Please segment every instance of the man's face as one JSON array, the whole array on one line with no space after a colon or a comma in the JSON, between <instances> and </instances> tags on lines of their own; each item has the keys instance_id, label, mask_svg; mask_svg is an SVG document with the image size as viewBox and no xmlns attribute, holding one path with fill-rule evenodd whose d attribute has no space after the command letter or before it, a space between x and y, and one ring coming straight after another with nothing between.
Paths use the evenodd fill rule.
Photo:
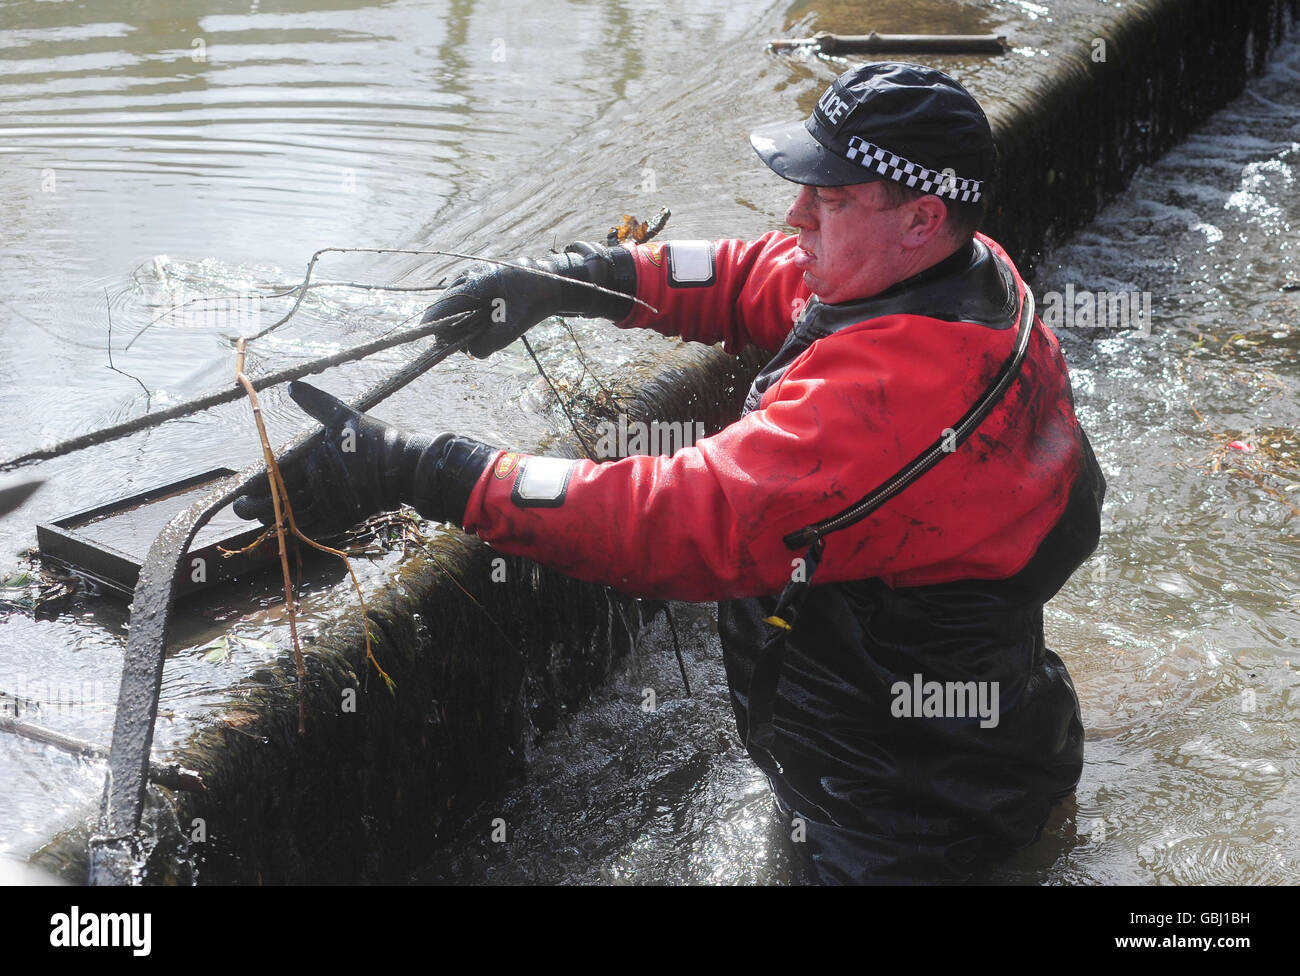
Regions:
<instances>
[{"instance_id":1,"label":"man's face","mask_svg":"<svg viewBox=\"0 0 1300 976\"><path fill-rule=\"evenodd\" d=\"M786 215L786 222L799 231L794 264L802 271L805 283L824 303L837 303L871 297L908 275L902 272L913 248L904 248L904 241L916 232L913 208L907 205L886 209L880 181L840 187L803 186Z\"/></svg>"}]
</instances>

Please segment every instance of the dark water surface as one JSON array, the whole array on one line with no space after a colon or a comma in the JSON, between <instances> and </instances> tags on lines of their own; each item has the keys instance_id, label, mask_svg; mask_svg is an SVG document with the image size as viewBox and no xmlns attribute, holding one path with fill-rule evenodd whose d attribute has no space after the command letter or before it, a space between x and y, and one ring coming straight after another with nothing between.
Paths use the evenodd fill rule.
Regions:
<instances>
[{"instance_id":1,"label":"dark water surface","mask_svg":"<svg viewBox=\"0 0 1300 976\"><path fill-rule=\"evenodd\" d=\"M755 236L779 224L792 194L754 159L744 136L752 125L793 115L841 66L761 55L767 36L860 26L842 6L741 2L453 2L107 3L0 2L0 336L0 456L9 456L229 382L234 360L226 334L284 313L285 302L265 296L297 282L313 249L328 245L432 247L501 256L535 254L566 240L599 238L620 214L674 210L667 237ZM1151 330L1061 329L1081 415L1110 482L1101 550L1047 609L1048 638L1076 679L1089 737L1084 781L1040 842L998 876L1007 882L1275 883L1300 875L1296 778L1300 593L1298 396L1300 331L1295 246L1300 50L1287 45L1252 89L1151 169L1091 227L1043 261L1035 291L1150 292ZM584 882L782 882L785 855L768 828L766 785L736 744L710 611L681 607L679 619L695 696L684 698L661 618L646 649L562 732L531 750L529 781L478 812L432 863L410 865L416 879ZM64 732L108 743L128 614L120 602L83 595L52 617L0 609L0 705ZM239 467L257 452L247 406L238 403L39 467L47 486L0 525L0 570L22 569L36 522L219 465ZM166 673L155 759L181 743L243 673L275 660L286 644L281 598L253 583L181 609ZM457 359L375 411L411 426L453 429L505 445L533 443L562 428L523 353L513 348L485 365ZM23 855L94 809L104 769L10 737L0 740L0 851ZM427 305L426 293L316 290L292 323L255 347L255 369L318 355L391 329ZM874 28L991 30L1048 16L1047 5L975 2L922 4L911 21L887 4L868 4ZM318 270L326 279L432 284L450 258L328 258ZM595 369L612 378L666 343L584 322L574 326ZM538 352L555 374L576 382L582 371L567 331L551 324L536 330ZM358 391L404 357L395 351L320 380L340 396ZM351 599L334 573L304 602L309 629ZM245 295L244 305L190 306L125 343L165 309L198 295ZM288 438L301 419L274 390L263 398L276 438ZM402 557L393 553L357 567L369 586ZM228 632L247 638L222 657L210 643ZM494 816L510 823L507 846L489 839ZM115 367L106 368L110 308Z\"/></svg>"}]
</instances>

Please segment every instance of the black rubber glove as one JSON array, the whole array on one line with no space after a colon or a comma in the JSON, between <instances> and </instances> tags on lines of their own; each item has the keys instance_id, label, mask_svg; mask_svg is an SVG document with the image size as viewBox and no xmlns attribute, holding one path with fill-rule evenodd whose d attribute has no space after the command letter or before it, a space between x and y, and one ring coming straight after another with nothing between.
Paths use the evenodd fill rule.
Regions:
<instances>
[{"instance_id":1,"label":"black rubber glove","mask_svg":"<svg viewBox=\"0 0 1300 976\"><path fill-rule=\"evenodd\" d=\"M624 248L577 242L568 246L563 253L540 261L524 260L511 262L524 267L475 265L455 277L442 297L425 312L423 323L469 310L476 313L466 321L434 331L443 341L455 341L469 334L473 337L466 350L474 357L485 358L505 347L548 316L566 314L622 320L631 312L636 285L635 266L631 254ZM583 286L579 281L620 292L615 296ZM530 268L564 276L566 281L540 274Z\"/></svg>"},{"instance_id":2,"label":"black rubber glove","mask_svg":"<svg viewBox=\"0 0 1300 976\"><path fill-rule=\"evenodd\" d=\"M342 530L375 513L393 510L405 502L429 519L461 525L469 494L496 450L471 439L447 434L431 437L409 434L352 409L346 403L311 385L300 381L289 384L289 394L301 408L325 426L293 460L280 462L296 521L302 527L309 525L331 532ZM274 524L273 505L264 475L233 503L238 516Z\"/></svg>"}]
</instances>

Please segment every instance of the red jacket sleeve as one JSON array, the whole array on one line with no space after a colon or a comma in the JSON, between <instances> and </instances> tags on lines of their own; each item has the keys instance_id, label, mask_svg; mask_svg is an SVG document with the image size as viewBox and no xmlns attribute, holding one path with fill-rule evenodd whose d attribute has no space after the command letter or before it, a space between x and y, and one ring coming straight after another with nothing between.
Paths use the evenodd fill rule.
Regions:
<instances>
[{"instance_id":1,"label":"red jacket sleeve","mask_svg":"<svg viewBox=\"0 0 1300 976\"><path fill-rule=\"evenodd\" d=\"M781 540L784 535L844 510L930 445L967 410L1010 352L1015 332L913 316L894 315L843 329L812 344L765 393L760 407L717 434L668 456L635 456L604 464L503 454L485 471L469 497L464 526L503 552L528 557L579 579L609 584L634 595L704 601L774 593L789 580L796 556ZM920 583L967 577L1004 578L1021 568L1063 509L1079 451L1072 408L1058 393L1068 379L1054 342L1039 322L1025 369L1005 398L1011 409L1042 400L1031 421L995 411L984 430L869 519L828 537L818 582L880 577L893 583ZM1008 441L993 451L990 438Z\"/></svg>"},{"instance_id":2,"label":"red jacket sleeve","mask_svg":"<svg viewBox=\"0 0 1300 976\"><path fill-rule=\"evenodd\" d=\"M726 351L735 355L749 343L771 352L780 347L810 294L791 258L796 238L773 231L754 241L731 240L654 242L629 247L635 262L637 278L636 297L658 310L657 315L640 304L619 325L624 328L650 328L666 335L709 344L724 342Z\"/></svg>"}]
</instances>

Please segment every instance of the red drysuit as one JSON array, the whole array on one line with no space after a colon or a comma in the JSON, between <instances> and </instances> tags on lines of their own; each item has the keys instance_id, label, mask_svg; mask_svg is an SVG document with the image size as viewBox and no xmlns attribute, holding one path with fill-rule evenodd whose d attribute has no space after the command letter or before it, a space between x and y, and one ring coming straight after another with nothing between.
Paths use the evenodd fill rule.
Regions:
<instances>
[{"instance_id":1,"label":"red drysuit","mask_svg":"<svg viewBox=\"0 0 1300 976\"><path fill-rule=\"evenodd\" d=\"M510 501L519 467L513 454L493 464L470 497L464 526L503 551L535 559L576 578L612 584L628 594L699 601L766 594L779 590L790 577L793 554L782 542L782 536L838 512L903 466L959 419L1008 357L1015 337L1011 324L996 330L904 312L844 325L802 350L763 391L758 407L721 432L669 457L631 457L612 463L576 462L568 473L562 505L522 507ZM872 518L828 538L818 582L877 577L895 587L969 578L1002 579L1022 569L1061 514L1083 454L1065 366L1055 339L1041 323L1036 324L1023 374L971 440ZM776 352L811 296L790 259L795 238L774 231L753 242L726 240L713 244L713 281L692 287L669 286L672 243L636 247L637 297L660 311L655 316L639 304L621 327L644 327L737 352L748 343ZM999 246L981 235L979 241L1005 260Z\"/></svg>"},{"instance_id":2,"label":"red drysuit","mask_svg":"<svg viewBox=\"0 0 1300 976\"><path fill-rule=\"evenodd\" d=\"M825 551L787 650L774 708L775 742L763 766L786 813L808 822L800 853L822 881L966 877L985 855L1034 840L1053 801L1073 789L1082 769L1082 729L1074 690L1064 666L1043 641L1042 606L1096 546L1104 481L1075 415L1067 370L1054 336L1036 319L1024 361L1010 388L969 440L868 518L825 537ZM799 556L782 537L842 511L905 466L952 427L979 398L1011 354L1026 287L1002 248L983 235L951 257L871 298L831 306L813 299L791 261L796 239L774 231L755 241L650 243L633 249L640 305L621 323L739 350L750 343L774 355L755 382L741 420L671 456L639 456L602 464L503 453L485 470L470 497L463 525L503 552L526 556L576 578L613 585L628 594L695 601L718 600L725 662L742 739L747 735L754 658L773 632L767 619ZM899 716L899 689L914 678L994 688L998 712L994 725L964 717Z\"/></svg>"}]
</instances>

